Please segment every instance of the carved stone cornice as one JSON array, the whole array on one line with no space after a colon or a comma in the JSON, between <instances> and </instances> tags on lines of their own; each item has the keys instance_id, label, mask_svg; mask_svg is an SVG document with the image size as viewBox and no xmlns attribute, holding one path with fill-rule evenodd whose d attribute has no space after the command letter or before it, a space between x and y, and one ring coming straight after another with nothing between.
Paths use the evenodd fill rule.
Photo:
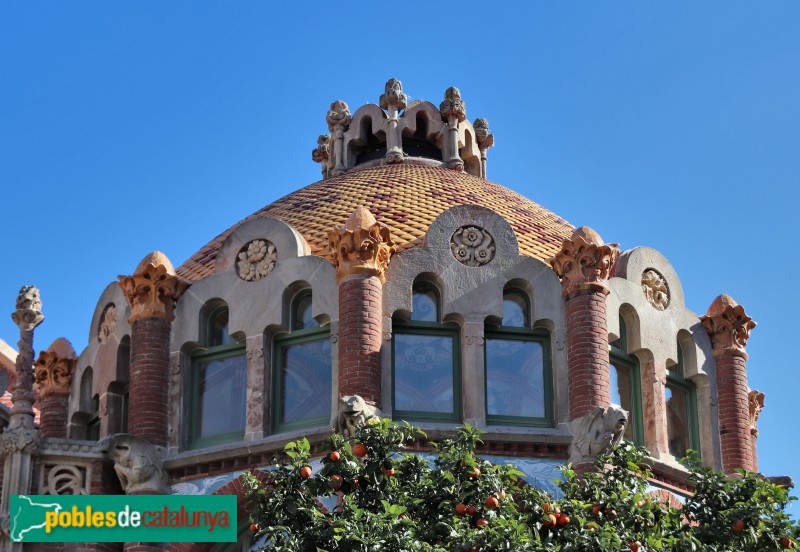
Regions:
<instances>
[{"instance_id":1,"label":"carved stone cornice","mask_svg":"<svg viewBox=\"0 0 800 552\"><path fill-rule=\"evenodd\" d=\"M59 338L45 351L40 352L39 358L34 364L35 381L34 388L37 395L40 399L55 395L69 396L71 380L77 360L74 350L69 342L63 338Z\"/></svg>"},{"instance_id":2,"label":"carved stone cornice","mask_svg":"<svg viewBox=\"0 0 800 552\"><path fill-rule=\"evenodd\" d=\"M730 354L747 358L745 348L751 331L757 324L746 314L743 307L739 305L728 295L722 294L714 300L708 310L707 314L701 317L701 321L711 340L714 355Z\"/></svg>"},{"instance_id":3,"label":"carved stone cornice","mask_svg":"<svg viewBox=\"0 0 800 552\"><path fill-rule=\"evenodd\" d=\"M337 281L341 281L344 277L354 274L364 274L376 276L383 282L391 256L396 252L396 247L390 235L389 227L382 223L378 222L368 209L359 206L348 219L344 227L332 229L328 235L330 252L333 263L336 268Z\"/></svg>"},{"instance_id":4,"label":"carved stone cornice","mask_svg":"<svg viewBox=\"0 0 800 552\"><path fill-rule=\"evenodd\" d=\"M162 252L156 251L146 256L140 263L132 276L118 276L119 284L131 308L130 323L142 318L152 317L165 319L171 322L174 318L174 309L177 301L190 284L180 279L176 274L171 262Z\"/></svg>"},{"instance_id":5,"label":"carved stone cornice","mask_svg":"<svg viewBox=\"0 0 800 552\"><path fill-rule=\"evenodd\" d=\"M764 405L765 394L756 390L752 390L748 395L749 417L751 434L756 438L758 435L757 421Z\"/></svg>"},{"instance_id":6,"label":"carved stone cornice","mask_svg":"<svg viewBox=\"0 0 800 552\"><path fill-rule=\"evenodd\" d=\"M563 240L562 248L555 256L548 261L562 282L563 289L562 294L567 296L577 291L588 290L609 293L606 283L619 256L619 243L605 244L598 234L589 227L583 226L576 229L569 238Z\"/></svg>"}]
</instances>

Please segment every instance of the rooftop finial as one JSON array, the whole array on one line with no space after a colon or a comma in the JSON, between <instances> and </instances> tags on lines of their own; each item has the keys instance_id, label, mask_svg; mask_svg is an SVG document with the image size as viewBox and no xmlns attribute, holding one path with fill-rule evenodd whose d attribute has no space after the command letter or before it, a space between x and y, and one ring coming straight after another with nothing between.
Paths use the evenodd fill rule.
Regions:
<instances>
[{"instance_id":1,"label":"rooftop finial","mask_svg":"<svg viewBox=\"0 0 800 552\"><path fill-rule=\"evenodd\" d=\"M328 178L329 174L329 164L331 140L331 135L327 134L323 134L318 137L317 146L312 152L312 160L321 164L321 167L323 179Z\"/></svg>"},{"instance_id":2,"label":"rooftop finial","mask_svg":"<svg viewBox=\"0 0 800 552\"><path fill-rule=\"evenodd\" d=\"M344 133L349 127L351 120L351 114L348 106L343 100L337 100L331 104L330 109L327 114L326 119L329 129L333 133L335 162L332 174L334 176L345 172L343 140Z\"/></svg>"},{"instance_id":3,"label":"rooftop finial","mask_svg":"<svg viewBox=\"0 0 800 552\"><path fill-rule=\"evenodd\" d=\"M389 110L393 106L398 110L405 109L407 104L407 96L403 93L401 81L391 77L385 84L385 93L380 96L379 104L381 108Z\"/></svg>"},{"instance_id":4,"label":"rooftop finial","mask_svg":"<svg viewBox=\"0 0 800 552\"><path fill-rule=\"evenodd\" d=\"M459 154L458 141L458 124L466 119L466 109L460 93L459 89L455 87L449 87L445 93L445 98L440 105L440 112L443 120L446 121L449 129L448 152L446 164L447 167L460 172L464 171L464 163Z\"/></svg>"},{"instance_id":5,"label":"rooftop finial","mask_svg":"<svg viewBox=\"0 0 800 552\"><path fill-rule=\"evenodd\" d=\"M473 126L481 155L481 177L486 179L487 152L488 148L494 146L494 136L492 132L490 132L488 120L484 118L479 118L474 121Z\"/></svg>"}]
</instances>

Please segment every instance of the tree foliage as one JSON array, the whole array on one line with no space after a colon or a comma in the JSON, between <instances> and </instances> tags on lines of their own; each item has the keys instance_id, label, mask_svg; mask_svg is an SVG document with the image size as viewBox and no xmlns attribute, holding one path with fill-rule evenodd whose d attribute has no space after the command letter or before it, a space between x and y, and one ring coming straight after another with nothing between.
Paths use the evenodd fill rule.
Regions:
<instances>
[{"instance_id":1,"label":"tree foliage","mask_svg":"<svg viewBox=\"0 0 800 552\"><path fill-rule=\"evenodd\" d=\"M246 478L253 533L265 538L267 550L291 552L460 551L704 551L717 552L782 550L794 546L800 530L784 511L790 500L786 489L748 472L732 479L700 465L696 458L687 459L697 491L681 508L669 507L648 492L646 450L625 443L597 460L596 471L578 476L568 465L563 470L560 500L521 481L522 473L510 465L496 465L478 458L474 453L482 432L465 424L455 437L435 444L432 462L416 454L402 452L405 444L426 434L410 425L382 419L361 428L350 441L334 434L326 442L322 468L311 474L310 446L306 438L286 445L284 458L262 482L252 476ZM318 498L335 497L337 506L330 512L323 507Z\"/></svg>"}]
</instances>

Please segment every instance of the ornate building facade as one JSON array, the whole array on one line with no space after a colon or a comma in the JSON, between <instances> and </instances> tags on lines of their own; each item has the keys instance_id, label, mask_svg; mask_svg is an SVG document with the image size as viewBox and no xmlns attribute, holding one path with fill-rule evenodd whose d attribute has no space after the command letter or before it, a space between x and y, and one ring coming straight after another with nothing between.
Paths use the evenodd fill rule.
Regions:
<instances>
[{"instance_id":1,"label":"ornate building facade","mask_svg":"<svg viewBox=\"0 0 800 552\"><path fill-rule=\"evenodd\" d=\"M241 493L240 474L266 467L288 441L304 436L318 444L331 432L341 411L358 416L364 409L421 426L433 439L450 434L464 422L487 430L480 453L488 460L519 464L531 483L551 490L560 465L589 463L600 450L623 437L649 448L654 473L653 492L679 500L693 489L679 460L690 449L698 450L704 463L725 471L757 470L756 423L764 395L747 388L746 345L754 321L726 294L713 299L706 314L687 310L679 277L665 257L647 246L626 250L586 227L575 227L527 198L486 179L488 149L495 144L486 119L467 120L465 102L456 88L448 88L439 107L424 101L408 102L399 81L391 79L376 104L365 105L352 113L344 101L333 102L326 118L330 133L320 136L311 157L321 165L322 180L279 199L217 236L176 270L161 252L150 253L132 272L109 284L95 305L90 341L78 355L63 338L35 356L31 339L43 312L35 289L23 288L14 317L22 336L12 385L13 405L2 441L4 483L0 522L8 527L8 496L20 493ZM140 451L155 470L120 470L126 450ZM163 546L172 550L208 550L210 545L188 543ZM119 551L123 544L97 544L82 548ZM127 550L162 549L155 545L125 544ZM42 414L34 425L33 402ZM243 527L240 549L249 539Z\"/></svg>"}]
</instances>

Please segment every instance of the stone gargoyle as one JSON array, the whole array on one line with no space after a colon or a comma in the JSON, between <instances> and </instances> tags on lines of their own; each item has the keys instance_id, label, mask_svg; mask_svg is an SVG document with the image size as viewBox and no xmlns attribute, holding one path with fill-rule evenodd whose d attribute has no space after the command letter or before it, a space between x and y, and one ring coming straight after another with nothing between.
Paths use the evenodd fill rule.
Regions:
<instances>
[{"instance_id":1,"label":"stone gargoyle","mask_svg":"<svg viewBox=\"0 0 800 552\"><path fill-rule=\"evenodd\" d=\"M114 463L114 469L126 494L166 494L168 491L166 483L166 475L163 469L161 455L157 447L145 440L130 434L116 434L103 441L101 448Z\"/></svg>"},{"instance_id":2,"label":"stone gargoyle","mask_svg":"<svg viewBox=\"0 0 800 552\"><path fill-rule=\"evenodd\" d=\"M382 416L381 410L376 406L367 402L359 395L346 395L341 397L339 407L335 428L336 432L346 439L354 436L357 427L365 424L370 418L378 418Z\"/></svg>"},{"instance_id":3,"label":"stone gargoyle","mask_svg":"<svg viewBox=\"0 0 800 552\"><path fill-rule=\"evenodd\" d=\"M599 455L609 451L621 442L628 420L628 413L620 407L613 405L607 408L597 407L587 414L570 422L569 427L573 437L569 450L571 464L589 463L594 462Z\"/></svg>"}]
</instances>

